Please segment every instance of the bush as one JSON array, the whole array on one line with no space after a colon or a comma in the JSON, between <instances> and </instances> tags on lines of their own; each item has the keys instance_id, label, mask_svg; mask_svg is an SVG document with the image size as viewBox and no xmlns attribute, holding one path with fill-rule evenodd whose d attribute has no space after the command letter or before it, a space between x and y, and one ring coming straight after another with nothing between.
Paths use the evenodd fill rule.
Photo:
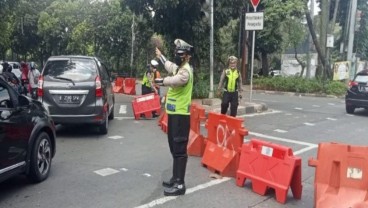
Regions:
<instances>
[{"instance_id":1,"label":"bush","mask_svg":"<svg viewBox=\"0 0 368 208\"><path fill-rule=\"evenodd\" d=\"M297 77L262 77L254 80L254 88L257 89L267 90L280 91L294 92L303 93L324 93L333 95L340 96L346 93L347 88L345 84L341 82L337 81L322 82L321 80L313 79L308 79Z\"/></svg>"},{"instance_id":2,"label":"bush","mask_svg":"<svg viewBox=\"0 0 368 208\"><path fill-rule=\"evenodd\" d=\"M195 98L208 98L209 94L210 87L209 86L210 81L209 78L205 73L200 72L196 74L195 74L193 86L193 92L192 97Z\"/></svg>"}]
</instances>

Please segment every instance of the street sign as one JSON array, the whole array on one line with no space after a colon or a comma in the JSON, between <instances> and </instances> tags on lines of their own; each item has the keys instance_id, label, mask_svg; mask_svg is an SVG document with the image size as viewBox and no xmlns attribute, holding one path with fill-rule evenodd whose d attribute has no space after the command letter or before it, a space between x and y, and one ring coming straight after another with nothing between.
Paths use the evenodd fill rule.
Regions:
<instances>
[{"instance_id":1,"label":"street sign","mask_svg":"<svg viewBox=\"0 0 368 208\"><path fill-rule=\"evenodd\" d=\"M260 2L260 0L251 0L251 2L254 8L256 8Z\"/></svg>"},{"instance_id":2,"label":"street sign","mask_svg":"<svg viewBox=\"0 0 368 208\"><path fill-rule=\"evenodd\" d=\"M264 16L263 12L255 12L253 13L246 13L245 20L245 30L263 30Z\"/></svg>"}]
</instances>

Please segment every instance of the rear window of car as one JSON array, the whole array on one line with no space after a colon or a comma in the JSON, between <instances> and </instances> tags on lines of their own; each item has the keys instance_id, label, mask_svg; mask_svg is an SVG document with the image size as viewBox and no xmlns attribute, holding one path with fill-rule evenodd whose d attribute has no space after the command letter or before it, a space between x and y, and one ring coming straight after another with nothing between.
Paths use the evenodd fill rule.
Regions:
<instances>
[{"instance_id":1,"label":"rear window of car","mask_svg":"<svg viewBox=\"0 0 368 208\"><path fill-rule=\"evenodd\" d=\"M62 78L69 79L75 81L89 81L95 79L97 74L97 66L95 61L91 59L81 59L71 58L69 59L64 59L52 60L48 61L44 69L43 74L44 78L56 78L54 79Z\"/></svg>"},{"instance_id":2,"label":"rear window of car","mask_svg":"<svg viewBox=\"0 0 368 208\"><path fill-rule=\"evenodd\" d=\"M368 81L368 75L357 75L355 79L355 82L362 83L367 83Z\"/></svg>"}]
</instances>

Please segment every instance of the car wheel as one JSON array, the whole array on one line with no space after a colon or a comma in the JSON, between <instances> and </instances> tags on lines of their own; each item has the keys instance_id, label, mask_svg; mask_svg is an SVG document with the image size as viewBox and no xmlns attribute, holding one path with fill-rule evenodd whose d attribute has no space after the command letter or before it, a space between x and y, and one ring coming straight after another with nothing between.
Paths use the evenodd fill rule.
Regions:
<instances>
[{"instance_id":1,"label":"car wheel","mask_svg":"<svg viewBox=\"0 0 368 208\"><path fill-rule=\"evenodd\" d=\"M355 107L351 105L346 105L346 112L349 114L353 114L355 109Z\"/></svg>"},{"instance_id":2,"label":"car wheel","mask_svg":"<svg viewBox=\"0 0 368 208\"><path fill-rule=\"evenodd\" d=\"M108 133L108 112L106 112L105 119L105 121L99 126L99 130L100 134L104 134L104 135Z\"/></svg>"},{"instance_id":3,"label":"car wheel","mask_svg":"<svg viewBox=\"0 0 368 208\"><path fill-rule=\"evenodd\" d=\"M31 181L36 182L40 182L44 180L48 177L50 171L52 158L52 149L50 139L48 134L44 132L41 132L37 137L31 151L30 165L30 169L28 177L29 177Z\"/></svg>"},{"instance_id":4,"label":"car wheel","mask_svg":"<svg viewBox=\"0 0 368 208\"><path fill-rule=\"evenodd\" d=\"M110 113L108 117L109 120L113 120L114 118L114 102L113 104L113 108L112 108Z\"/></svg>"}]
</instances>

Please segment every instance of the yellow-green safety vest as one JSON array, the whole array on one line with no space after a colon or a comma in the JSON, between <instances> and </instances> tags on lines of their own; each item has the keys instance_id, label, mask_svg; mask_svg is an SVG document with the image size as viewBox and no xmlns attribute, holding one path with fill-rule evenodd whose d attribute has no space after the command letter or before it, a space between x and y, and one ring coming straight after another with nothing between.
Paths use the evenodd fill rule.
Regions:
<instances>
[{"instance_id":1,"label":"yellow-green safety vest","mask_svg":"<svg viewBox=\"0 0 368 208\"><path fill-rule=\"evenodd\" d=\"M238 70L236 69L234 70L230 69L226 69L225 72L225 87L226 91L231 92L235 92L237 89L238 80L240 76L240 74Z\"/></svg>"},{"instance_id":2,"label":"yellow-green safety vest","mask_svg":"<svg viewBox=\"0 0 368 208\"><path fill-rule=\"evenodd\" d=\"M167 93L166 102L166 106L165 104L167 114L186 115L190 115L190 109L192 93L193 83L193 74L190 66L187 62L181 67L188 71L190 76L188 82L183 86L172 88L174 87L170 87Z\"/></svg>"}]
</instances>

